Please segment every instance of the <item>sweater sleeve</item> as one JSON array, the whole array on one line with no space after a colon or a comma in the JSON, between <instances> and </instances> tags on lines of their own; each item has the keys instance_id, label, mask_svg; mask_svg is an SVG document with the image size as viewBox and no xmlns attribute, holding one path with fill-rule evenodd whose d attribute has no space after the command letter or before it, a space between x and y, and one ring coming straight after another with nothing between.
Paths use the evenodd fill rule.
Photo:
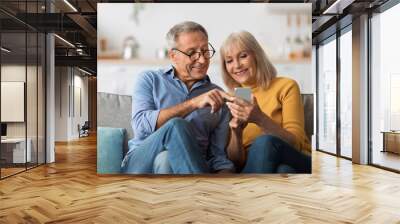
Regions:
<instances>
[{"instance_id":1,"label":"sweater sleeve","mask_svg":"<svg viewBox=\"0 0 400 224\"><path fill-rule=\"evenodd\" d=\"M288 83L283 89L281 93L282 113L282 127L286 130L294 135L296 139L295 144L295 148L296 148L302 151L310 151L310 145L306 136L304 128L304 109L303 104L301 99L300 90L298 84L293 80L289 79Z\"/></svg>"}]
</instances>

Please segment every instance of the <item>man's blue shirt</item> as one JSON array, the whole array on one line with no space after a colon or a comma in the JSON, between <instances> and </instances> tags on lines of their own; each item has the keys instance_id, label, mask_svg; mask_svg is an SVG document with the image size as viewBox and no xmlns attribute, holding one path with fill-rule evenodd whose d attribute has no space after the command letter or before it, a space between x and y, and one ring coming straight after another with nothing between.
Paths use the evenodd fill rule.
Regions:
<instances>
[{"instance_id":1,"label":"man's blue shirt","mask_svg":"<svg viewBox=\"0 0 400 224\"><path fill-rule=\"evenodd\" d=\"M133 150L140 145L143 140L156 131L156 123L160 110L174 106L216 88L222 89L216 85L211 83L208 76L194 84L190 90L187 87L175 74L173 66L168 66L167 68L158 70L147 71L140 73L132 94L132 117L131 124L134 134L134 138L129 141L129 151ZM233 169L233 164L227 157L225 151L225 147L227 143L229 128L230 113L225 104L220 110L211 114L211 107L207 107L195 110L191 113L185 116L184 119L192 123L195 128L195 136L204 156L212 170Z\"/></svg>"}]
</instances>

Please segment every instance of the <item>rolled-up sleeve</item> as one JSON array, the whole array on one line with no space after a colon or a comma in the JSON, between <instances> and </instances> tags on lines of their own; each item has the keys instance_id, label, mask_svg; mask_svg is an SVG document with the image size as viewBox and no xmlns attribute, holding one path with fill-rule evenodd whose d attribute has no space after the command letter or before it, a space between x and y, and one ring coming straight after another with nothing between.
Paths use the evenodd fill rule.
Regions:
<instances>
[{"instance_id":1,"label":"rolled-up sleeve","mask_svg":"<svg viewBox=\"0 0 400 224\"><path fill-rule=\"evenodd\" d=\"M232 169L233 171L234 166L232 162L228 158L225 150L227 143L229 131L230 114L228 109L225 104L219 112L221 117L217 126L212 132L210 138L211 139L209 149L209 158L208 162L213 171L216 171L224 169Z\"/></svg>"},{"instance_id":2,"label":"rolled-up sleeve","mask_svg":"<svg viewBox=\"0 0 400 224\"><path fill-rule=\"evenodd\" d=\"M153 80L150 72L142 72L139 76L134 87L132 95L132 116L131 125L135 136L139 139L144 139L156 130L156 124L160 110L156 108L153 95Z\"/></svg>"}]
</instances>

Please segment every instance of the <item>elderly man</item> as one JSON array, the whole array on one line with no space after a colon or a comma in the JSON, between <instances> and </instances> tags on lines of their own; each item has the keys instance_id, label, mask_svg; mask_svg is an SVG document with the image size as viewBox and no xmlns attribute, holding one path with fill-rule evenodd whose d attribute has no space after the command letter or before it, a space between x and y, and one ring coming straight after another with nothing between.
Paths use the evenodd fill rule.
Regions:
<instances>
[{"instance_id":1,"label":"elderly man","mask_svg":"<svg viewBox=\"0 0 400 224\"><path fill-rule=\"evenodd\" d=\"M234 167L231 161L227 159L225 148L227 141L230 116L229 111L224 103L224 99L230 97L217 86L211 83L207 74L210 59L216 51L208 41L208 35L206 31L201 25L194 22L187 21L173 26L167 34L167 41L169 45L168 55L173 64L165 69L142 72L133 91L132 100L132 126L134 133L134 138L129 141L129 150L124 159L121 166L124 173L153 173L164 174L168 173L181 174L214 173L219 172L232 172Z\"/></svg>"}]
</instances>

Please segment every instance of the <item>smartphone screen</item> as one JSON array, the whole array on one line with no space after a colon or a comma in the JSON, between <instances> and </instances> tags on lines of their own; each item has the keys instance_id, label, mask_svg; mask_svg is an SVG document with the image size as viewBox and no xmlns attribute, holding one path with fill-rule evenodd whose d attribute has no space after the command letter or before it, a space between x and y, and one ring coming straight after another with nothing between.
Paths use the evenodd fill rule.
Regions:
<instances>
[{"instance_id":1,"label":"smartphone screen","mask_svg":"<svg viewBox=\"0 0 400 224\"><path fill-rule=\"evenodd\" d=\"M235 96L238 97L239 97L249 102L251 102L251 89L249 88L241 87L237 87L233 90L235 91Z\"/></svg>"}]
</instances>

